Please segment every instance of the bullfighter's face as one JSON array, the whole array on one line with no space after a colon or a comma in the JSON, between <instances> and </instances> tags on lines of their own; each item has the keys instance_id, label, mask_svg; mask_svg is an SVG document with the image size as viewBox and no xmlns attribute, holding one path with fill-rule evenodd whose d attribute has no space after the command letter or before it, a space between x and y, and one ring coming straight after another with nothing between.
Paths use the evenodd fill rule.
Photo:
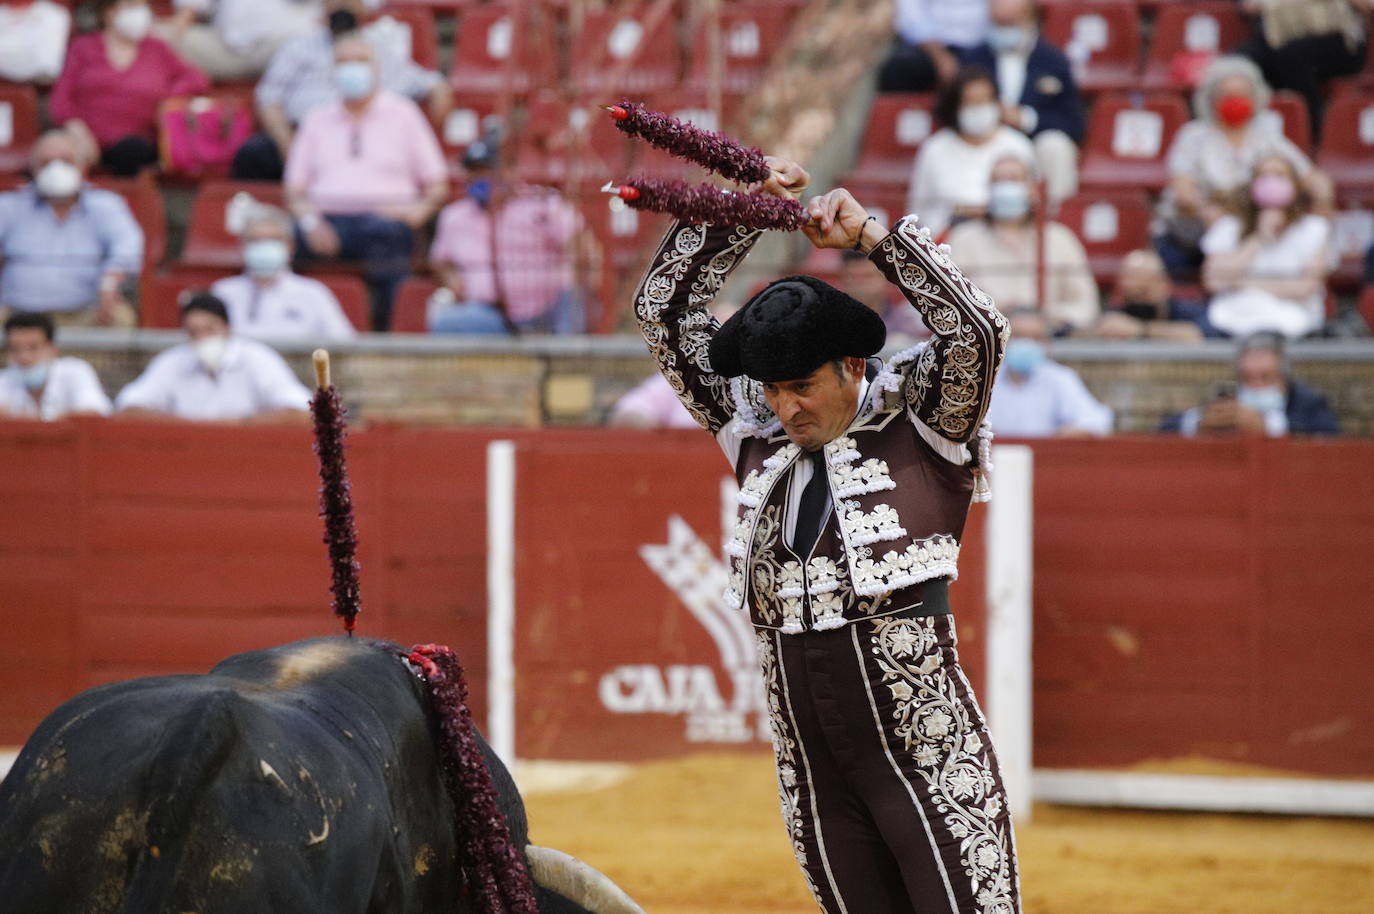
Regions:
<instances>
[{"instance_id":1,"label":"bullfighter's face","mask_svg":"<svg viewBox=\"0 0 1374 914\"><path fill-rule=\"evenodd\" d=\"M766 401L782 423L784 432L791 441L807 451L815 451L844 432L852 422L857 409L860 383L863 377L865 360L858 356L824 364L805 378L787 381L764 382L763 388Z\"/></svg>"}]
</instances>

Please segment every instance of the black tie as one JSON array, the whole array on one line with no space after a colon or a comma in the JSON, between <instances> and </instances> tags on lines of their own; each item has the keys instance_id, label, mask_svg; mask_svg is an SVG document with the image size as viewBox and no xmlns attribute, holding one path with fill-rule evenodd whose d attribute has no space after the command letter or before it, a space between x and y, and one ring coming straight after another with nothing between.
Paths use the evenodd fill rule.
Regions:
<instances>
[{"instance_id":1,"label":"black tie","mask_svg":"<svg viewBox=\"0 0 1374 914\"><path fill-rule=\"evenodd\" d=\"M813 470L811 478L802 492L793 538L793 551L804 560L809 555L819 534L822 523L828 513L830 505L830 494L823 451L819 449L808 455L812 463Z\"/></svg>"}]
</instances>

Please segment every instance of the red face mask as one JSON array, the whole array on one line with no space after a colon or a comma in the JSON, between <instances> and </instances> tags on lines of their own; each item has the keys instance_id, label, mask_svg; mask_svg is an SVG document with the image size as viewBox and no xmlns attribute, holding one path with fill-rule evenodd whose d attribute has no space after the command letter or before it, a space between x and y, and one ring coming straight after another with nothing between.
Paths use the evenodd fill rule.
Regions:
<instances>
[{"instance_id":1,"label":"red face mask","mask_svg":"<svg viewBox=\"0 0 1374 914\"><path fill-rule=\"evenodd\" d=\"M1249 97L1241 95L1231 95L1219 99L1216 104L1216 112L1221 121L1226 125L1233 128L1245 125L1254 116L1254 103Z\"/></svg>"}]
</instances>

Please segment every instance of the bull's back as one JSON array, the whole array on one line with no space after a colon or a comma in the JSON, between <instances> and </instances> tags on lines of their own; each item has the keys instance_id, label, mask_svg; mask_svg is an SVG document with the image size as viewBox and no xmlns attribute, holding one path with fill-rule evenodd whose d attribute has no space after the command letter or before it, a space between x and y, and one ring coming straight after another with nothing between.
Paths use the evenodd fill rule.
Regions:
<instances>
[{"instance_id":1,"label":"bull's back","mask_svg":"<svg viewBox=\"0 0 1374 914\"><path fill-rule=\"evenodd\" d=\"M404 668L376 645L330 639L232 657L209 675L140 680L86 692L57 710L32 736L0 790L0 898L17 910L40 912L240 912L273 910L347 912L456 910L457 879L451 868L454 835L423 708Z\"/></svg>"}]
</instances>

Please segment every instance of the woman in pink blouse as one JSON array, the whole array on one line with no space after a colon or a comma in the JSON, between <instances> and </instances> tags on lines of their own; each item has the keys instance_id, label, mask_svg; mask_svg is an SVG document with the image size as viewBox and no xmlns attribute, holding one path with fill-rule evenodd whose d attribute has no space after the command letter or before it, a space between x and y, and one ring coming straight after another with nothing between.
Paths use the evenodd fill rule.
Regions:
<instances>
[{"instance_id":1,"label":"woman in pink blouse","mask_svg":"<svg viewBox=\"0 0 1374 914\"><path fill-rule=\"evenodd\" d=\"M53 89L48 108L53 121L85 134L100 150L102 164L116 175L132 175L158 160L156 114L159 103L166 98L199 93L210 86L205 74L182 61L168 45L148 34L153 17L146 0L97 0L97 12L103 27L99 32L82 35L71 42L64 68Z\"/></svg>"}]
</instances>

